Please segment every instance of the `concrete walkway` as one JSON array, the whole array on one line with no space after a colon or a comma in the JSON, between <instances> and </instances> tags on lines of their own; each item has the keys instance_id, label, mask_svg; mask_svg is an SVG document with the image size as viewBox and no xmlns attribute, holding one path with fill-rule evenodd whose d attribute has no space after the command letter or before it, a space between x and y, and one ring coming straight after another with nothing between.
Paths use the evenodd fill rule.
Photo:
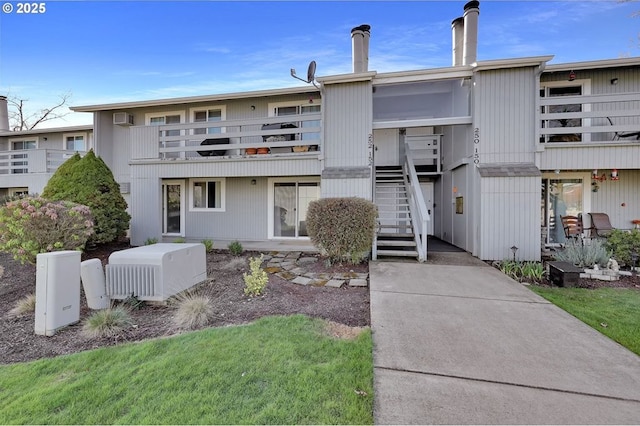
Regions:
<instances>
[{"instance_id":1,"label":"concrete walkway","mask_svg":"<svg viewBox=\"0 0 640 426\"><path fill-rule=\"evenodd\" d=\"M465 253L447 253L439 264L370 262L371 317L374 343L375 424L640 424L640 358L499 272Z\"/></svg>"}]
</instances>

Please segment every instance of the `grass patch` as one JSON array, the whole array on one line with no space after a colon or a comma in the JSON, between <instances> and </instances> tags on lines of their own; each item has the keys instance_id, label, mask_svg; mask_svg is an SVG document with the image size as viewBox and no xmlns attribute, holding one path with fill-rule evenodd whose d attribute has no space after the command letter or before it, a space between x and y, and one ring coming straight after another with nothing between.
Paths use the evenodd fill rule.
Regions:
<instances>
[{"instance_id":1,"label":"grass patch","mask_svg":"<svg viewBox=\"0 0 640 426\"><path fill-rule=\"evenodd\" d=\"M353 340L335 339L324 335L324 321L297 315L288 317L266 317L250 325L205 330L168 338L95 350L61 357L20 364L0 366L0 424L344 424L373 424L373 373L371 333L367 330Z\"/></svg>"},{"instance_id":2,"label":"grass patch","mask_svg":"<svg viewBox=\"0 0 640 426\"><path fill-rule=\"evenodd\" d=\"M570 288L554 288L534 286L529 286L533 291L602 333L639 355L640 355L640 291L632 289L604 288L594 289Z\"/></svg>"}]
</instances>

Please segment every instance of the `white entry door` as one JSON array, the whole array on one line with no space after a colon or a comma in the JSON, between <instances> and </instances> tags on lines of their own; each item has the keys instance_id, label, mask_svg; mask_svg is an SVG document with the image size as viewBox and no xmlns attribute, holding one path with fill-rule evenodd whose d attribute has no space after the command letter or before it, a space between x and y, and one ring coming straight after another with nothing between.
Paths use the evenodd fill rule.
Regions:
<instances>
[{"instance_id":1,"label":"white entry door","mask_svg":"<svg viewBox=\"0 0 640 426\"><path fill-rule=\"evenodd\" d=\"M380 129L378 130L374 130L374 147L375 151L374 156L376 166L396 166L401 165L399 150L399 136L398 129Z\"/></svg>"},{"instance_id":2,"label":"white entry door","mask_svg":"<svg viewBox=\"0 0 640 426\"><path fill-rule=\"evenodd\" d=\"M433 202L434 196L434 182L421 182L420 185L425 202L431 220L428 223L428 235L434 235L434 218L433 214L434 210Z\"/></svg>"}]
</instances>

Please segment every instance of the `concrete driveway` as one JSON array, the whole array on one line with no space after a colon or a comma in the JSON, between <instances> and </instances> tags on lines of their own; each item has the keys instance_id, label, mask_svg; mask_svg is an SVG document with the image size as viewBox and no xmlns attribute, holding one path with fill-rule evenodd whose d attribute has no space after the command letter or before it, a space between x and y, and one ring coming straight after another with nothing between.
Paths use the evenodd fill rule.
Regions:
<instances>
[{"instance_id":1,"label":"concrete driveway","mask_svg":"<svg viewBox=\"0 0 640 426\"><path fill-rule=\"evenodd\" d=\"M374 376L375 400L374 417L376 424L640 424L640 357L614 342L494 269L463 253L458 254L460 261L450 260L449 264L370 262L371 317L374 347Z\"/></svg>"}]
</instances>

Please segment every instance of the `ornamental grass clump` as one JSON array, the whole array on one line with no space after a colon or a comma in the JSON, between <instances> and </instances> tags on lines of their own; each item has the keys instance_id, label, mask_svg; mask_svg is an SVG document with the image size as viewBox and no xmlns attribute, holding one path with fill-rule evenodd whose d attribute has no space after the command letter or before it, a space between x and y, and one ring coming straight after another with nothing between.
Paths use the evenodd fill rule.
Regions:
<instances>
[{"instance_id":1,"label":"ornamental grass clump","mask_svg":"<svg viewBox=\"0 0 640 426\"><path fill-rule=\"evenodd\" d=\"M35 309L36 299L35 294L30 294L25 296L17 301L12 309L8 313L10 317L17 317L25 314L34 313Z\"/></svg>"},{"instance_id":2,"label":"ornamental grass clump","mask_svg":"<svg viewBox=\"0 0 640 426\"><path fill-rule=\"evenodd\" d=\"M15 259L21 262L35 263L37 254L41 253L65 250L83 250L87 242L94 232L94 225L91 211L87 206L65 201L53 202L40 197L28 197L10 202L0 209L0 251L11 253Z\"/></svg>"},{"instance_id":3,"label":"ornamental grass clump","mask_svg":"<svg viewBox=\"0 0 640 426\"><path fill-rule=\"evenodd\" d=\"M191 330L200 328L208 324L214 314L214 310L209 297L205 295L200 295L188 292L176 297L176 311L172 319L175 326L181 329Z\"/></svg>"},{"instance_id":4,"label":"ornamental grass clump","mask_svg":"<svg viewBox=\"0 0 640 426\"><path fill-rule=\"evenodd\" d=\"M128 309L122 306L117 306L111 308L100 310L90 315L85 321L82 328L82 333L86 336L91 338L108 337L114 337L126 329L132 326L133 322Z\"/></svg>"},{"instance_id":5,"label":"ornamental grass clump","mask_svg":"<svg viewBox=\"0 0 640 426\"><path fill-rule=\"evenodd\" d=\"M328 256L330 260L340 262L344 261L354 264L360 263L368 258L375 232L377 215L377 207L371 202L361 198L354 197L350 198L325 198L311 202L307 211L306 220L307 229L311 240L315 247Z\"/></svg>"}]
</instances>

